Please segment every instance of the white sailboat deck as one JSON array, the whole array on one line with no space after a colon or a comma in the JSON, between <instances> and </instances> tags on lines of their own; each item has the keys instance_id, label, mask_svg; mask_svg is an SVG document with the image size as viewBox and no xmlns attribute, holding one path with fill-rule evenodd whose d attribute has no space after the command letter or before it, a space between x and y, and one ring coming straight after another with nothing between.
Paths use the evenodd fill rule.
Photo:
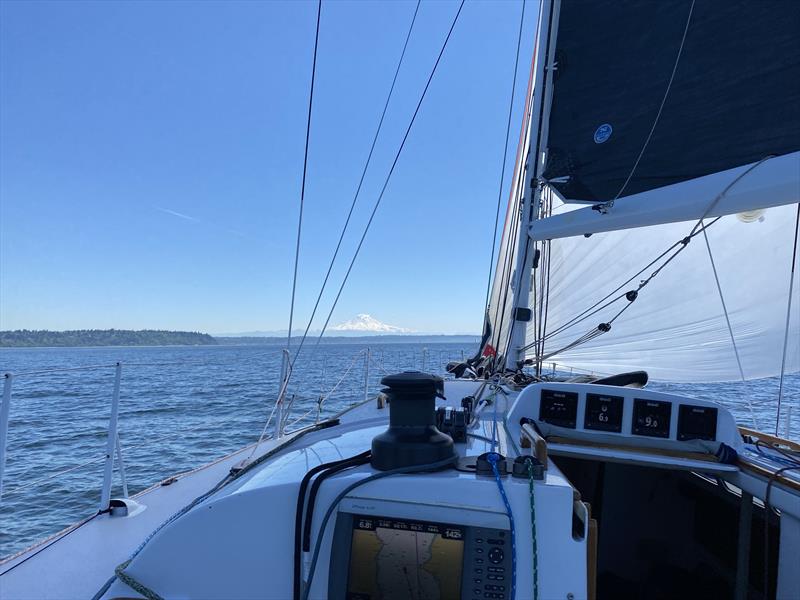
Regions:
<instances>
[{"instance_id":1,"label":"white sailboat deck","mask_svg":"<svg viewBox=\"0 0 800 600\"><path fill-rule=\"evenodd\" d=\"M132 497L145 509L129 517L115 517L107 513L94 515L0 563L0 599L29 600L91 598L113 574L116 567L127 559L148 534L193 500L213 487L227 475L232 468L252 453L254 460L306 433L305 428L276 440L268 440L258 444L253 453L253 446L249 446L192 471L168 478L169 484L159 483ZM353 407L340 415L342 426L357 424L357 428L385 424L388 420L388 410L379 410L373 400ZM474 392L479 383L449 381L447 385L447 393L459 398ZM501 451L507 453L507 438L501 430L498 436ZM476 433L486 436L491 435L491 425L486 421ZM475 440L477 453L487 451L486 442ZM364 439L365 448L369 447L369 438ZM311 437L325 436L324 431Z\"/></svg>"}]
</instances>

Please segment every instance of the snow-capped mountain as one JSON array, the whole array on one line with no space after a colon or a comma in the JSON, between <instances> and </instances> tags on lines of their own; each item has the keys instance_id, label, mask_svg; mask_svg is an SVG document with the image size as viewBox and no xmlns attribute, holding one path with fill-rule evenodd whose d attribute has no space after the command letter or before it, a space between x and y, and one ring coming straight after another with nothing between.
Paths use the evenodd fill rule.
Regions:
<instances>
[{"instance_id":1,"label":"snow-capped mountain","mask_svg":"<svg viewBox=\"0 0 800 600\"><path fill-rule=\"evenodd\" d=\"M411 333L411 330L400 327L387 324L380 321L367 314L359 314L354 318L332 327L330 330L340 332L358 332L381 333L390 333L394 334Z\"/></svg>"}]
</instances>

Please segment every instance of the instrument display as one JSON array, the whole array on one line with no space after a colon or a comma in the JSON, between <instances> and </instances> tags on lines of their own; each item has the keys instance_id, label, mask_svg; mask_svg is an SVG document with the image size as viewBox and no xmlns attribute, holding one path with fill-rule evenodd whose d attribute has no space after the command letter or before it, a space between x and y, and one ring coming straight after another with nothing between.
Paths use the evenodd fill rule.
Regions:
<instances>
[{"instance_id":1,"label":"instrument display","mask_svg":"<svg viewBox=\"0 0 800 600\"><path fill-rule=\"evenodd\" d=\"M716 436L718 409L714 407L680 404L679 408L677 437L680 441L695 439L714 441Z\"/></svg>"},{"instance_id":2,"label":"instrument display","mask_svg":"<svg viewBox=\"0 0 800 600\"><path fill-rule=\"evenodd\" d=\"M586 393L586 405L584 425L585 429L614 432L618 433L622 432L623 418L624 397L619 396L607 395L603 394Z\"/></svg>"},{"instance_id":3,"label":"instrument display","mask_svg":"<svg viewBox=\"0 0 800 600\"><path fill-rule=\"evenodd\" d=\"M554 425L573 429L576 428L578 400L578 393L544 389L541 392L541 396L539 420Z\"/></svg>"},{"instance_id":4,"label":"instrument display","mask_svg":"<svg viewBox=\"0 0 800 600\"><path fill-rule=\"evenodd\" d=\"M672 407L672 403L665 401L638 399L634 399L632 430L633 434L652 437L669 438Z\"/></svg>"},{"instance_id":5,"label":"instrument display","mask_svg":"<svg viewBox=\"0 0 800 600\"><path fill-rule=\"evenodd\" d=\"M416 600L429 599L449 600L461 598L462 572L464 549L464 528L452 525L368 516L354 515L347 594L347 600L370 600L380 598L403 597Z\"/></svg>"}]
</instances>

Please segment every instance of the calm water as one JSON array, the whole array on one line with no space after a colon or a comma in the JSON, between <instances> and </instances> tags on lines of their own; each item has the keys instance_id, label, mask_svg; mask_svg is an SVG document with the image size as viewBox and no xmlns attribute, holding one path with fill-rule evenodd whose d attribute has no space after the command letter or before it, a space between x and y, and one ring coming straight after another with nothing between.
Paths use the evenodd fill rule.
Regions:
<instances>
[{"instance_id":1,"label":"calm water","mask_svg":"<svg viewBox=\"0 0 800 600\"><path fill-rule=\"evenodd\" d=\"M0 349L0 372L19 372L90 365L110 365L97 369L19 376L14 380L3 498L0 502L0 556L9 555L95 511L99 501L115 361L123 362L119 428L130 494L136 493L172 474L196 467L258 439L278 389L281 349L279 345L189 347ZM296 393L292 419L310 413L299 425L314 420L319 397L331 390L346 370L351 369L322 407L322 416L330 415L364 397L365 351L361 344L321 345L316 353L306 351L295 367L291 392ZM441 373L446 362L475 352L473 344L380 344L372 346L368 386L376 391L383 373L415 368ZM743 424L752 425L752 416L744 400L742 384L691 385L651 384L653 388L719 401L733 410ZM774 430L777 380L751 382L754 410L762 429ZM800 440L800 375L789 376L784 406L793 405L792 436Z\"/></svg>"}]
</instances>

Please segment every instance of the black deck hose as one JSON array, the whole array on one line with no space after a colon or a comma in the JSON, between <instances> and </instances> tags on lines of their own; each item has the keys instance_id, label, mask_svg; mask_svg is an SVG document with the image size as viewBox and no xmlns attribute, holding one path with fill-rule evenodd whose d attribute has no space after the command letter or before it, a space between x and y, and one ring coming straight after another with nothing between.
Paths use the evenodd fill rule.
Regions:
<instances>
[{"instance_id":1,"label":"black deck hose","mask_svg":"<svg viewBox=\"0 0 800 600\"><path fill-rule=\"evenodd\" d=\"M368 459L370 455L370 451L366 451L356 456L321 464L311 469L304 475L299 488L296 508L295 523L294 550L294 569L293 590L294 600L300 600L301 574L301 533L303 529L303 518L305 503L306 491L311 480L314 476L328 469L358 461L366 457Z\"/></svg>"},{"instance_id":2,"label":"black deck hose","mask_svg":"<svg viewBox=\"0 0 800 600\"><path fill-rule=\"evenodd\" d=\"M324 480L346 469L365 464L371 461L371 451L367 451L348 460L330 468L320 474L314 481L308 496L308 500L306 508L302 542L302 550L306 552L310 551L311 530L314 508L319 489Z\"/></svg>"}]
</instances>

